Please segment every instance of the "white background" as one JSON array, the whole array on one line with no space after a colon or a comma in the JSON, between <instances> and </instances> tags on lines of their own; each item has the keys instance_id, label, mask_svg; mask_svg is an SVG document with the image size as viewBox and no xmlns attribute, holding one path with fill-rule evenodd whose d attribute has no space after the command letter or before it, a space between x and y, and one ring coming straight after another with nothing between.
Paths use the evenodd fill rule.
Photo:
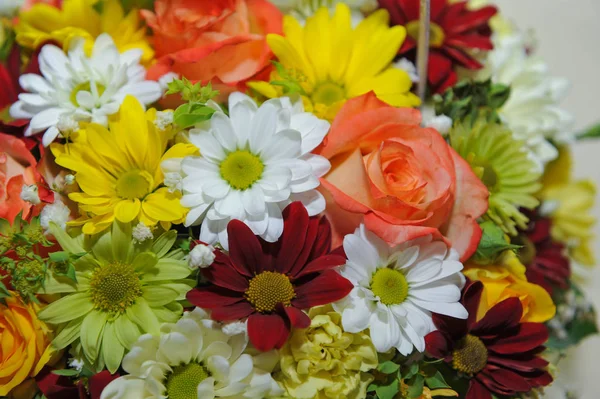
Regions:
<instances>
[{"instance_id":1,"label":"white background","mask_svg":"<svg viewBox=\"0 0 600 399\"><path fill-rule=\"evenodd\" d=\"M547 61L554 75L567 77L571 82L571 89L568 98L563 102L564 108L574 114L577 120L575 128L582 130L600 121L600 0L495 0L502 13L511 19L522 29L534 29L539 44L537 53ZM577 392L582 399L600 399L600 335L586 340L580 347L570 351L570 357L560 363L561 375L558 385L567 386ZM575 173L577 177L590 177L600 186L600 140L577 143L574 148ZM600 309L600 266L588 274L585 290L597 309ZM557 386L547 391L547 397L553 399L564 398ZM597 201L594 211L595 217L600 218L600 201ZM600 260L600 239L596 239L595 252ZM596 226L596 234L600 238L600 226Z\"/></svg>"}]
</instances>

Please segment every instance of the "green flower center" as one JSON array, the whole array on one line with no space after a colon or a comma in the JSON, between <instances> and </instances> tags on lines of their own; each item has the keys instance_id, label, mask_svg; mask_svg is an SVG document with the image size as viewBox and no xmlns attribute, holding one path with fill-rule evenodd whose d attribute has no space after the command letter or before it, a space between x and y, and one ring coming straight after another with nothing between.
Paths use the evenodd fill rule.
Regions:
<instances>
[{"instance_id":1,"label":"green flower center","mask_svg":"<svg viewBox=\"0 0 600 399\"><path fill-rule=\"evenodd\" d=\"M324 82L316 87L312 95L312 101L316 104L320 104L331 105L339 101L346 99L346 93L343 87L337 84L330 82Z\"/></svg>"},{"instance_id":2,"label":"green flower center","mask_svg":"<svg viewBox=\"0 0 600 399\"><path fill-rule=\"evenodd\" d=\"M168 376L166 381L167 397L170 399L188 399L197 397L197 387L201 382L210 376L209 372L205 367L200 364L194 363L174 367L172 373Z\"/></svg>"},{"instance_id":3,"label":"green flower center","mask_svg":"<svg viewBox=\"0 0 600 399\"><path fill-rule=\"evenodd\" d=\"M444 31L438 24L431 22L430 25L429 42L430 46L438 48L443 46L445 38L445 34ZM406 25L407 34L411 37L418 42L419 38L420 26L419 20L415 20L410 22Z\"/></svg>"},{"instance_id":4,"label":"green flower center","mask_svg":"<svg viewBox=\"0 0 600 399\"><path fill-rule=\"evenodd\" d=\"M458 344L452 354L453 358L452 363L453 368L468 375L473 375L483 370L487 363L488 355L487 349L484 343L477 337L469 334L462 339Z\"/></svg>"},{"instance_id":5,"label":"green flower center","mask_svg":"<svg viewBox=\"0 0 600 399\"><path fill-rule=\"evenodd\" d=\"M72 90L70 95L70 99L71 103L77 107L79 107L79 104L77 100L77 95L80 91L84 91L91 92L91 82L87 81L89 82L84 82L77 85ZM103 94L105 90L105 86L99 83L95 83L99 96Z\"/></svg>"},{"instance_id":6,"label":"green flower center","mask_svg":"<svg viewBox=\"0 0 600 399\"><path fill-rule=\"evenodd\" d=\"M95 309L106 312L115 313L123 313L129 306L133 305L136 299L142 295L141 282L132 265L115 262L98 267L94 270L90 282L90 293Z\"/></svg>"},{"instance_id":7,"label":"green flower center","mask_svg":"<svg viewBox=\"0 0 600 399\"><path fill-rule=\"evenodd\" d=\"M295 292L292 284L287 276L283 274L275 272L265 271L255 276L249 283L249 287L245 293L247 299L258 312L270 312L276 309L277 304L281 303L285 306L289 306L291 301L295 296Z\"/></svg>"},{"instance_id":8,"label":"green flower center","mask_svg":"<svg viewBox=\"0 0 600 399\"><path fill-rule=\"evenodd\" d=\"M119 197L127 199L141 199L143 198L152 191L153 181L153 177L148 172L141 170L135 169L127 172L120 176L116 185L116 192Z\"/></svg>"},{"instance_id":9,"label":"green flower center","mask_svg":"<svg viewBox=\"0 0 600 399\"><path fill-rule=\"evenodd\" d=\"M405 301L408 295L409 286L405 276L398 270L387 268L379 268L372 277L371 284L371 289L374 294L379 297L381 302L386 305L394 305L399 304Z\"/></svg>"},{"instance_id":10,"label":"green flower center","mask_svg":"<svg viewBox=\"0 0 600 399\"><path fill-rule=\"evenodd\" d=\"M246 150L238 150L229 154L222 162L220 166L220 172L223 179L227 181L231 187L240 190L245 190L249 188L257 181L261 178L264 169L264 165L259 157Z\"/></svg>"}]
</instances>

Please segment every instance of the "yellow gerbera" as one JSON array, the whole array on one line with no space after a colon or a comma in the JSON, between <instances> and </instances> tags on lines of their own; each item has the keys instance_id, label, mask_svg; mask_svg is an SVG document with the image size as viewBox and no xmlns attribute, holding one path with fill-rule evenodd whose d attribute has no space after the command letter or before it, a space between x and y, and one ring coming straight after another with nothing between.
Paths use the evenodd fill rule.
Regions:
<instances>
[{"instance_id":1,"label":"yellow gerbera","mask_svg":"<svg viewBox=\"0 0 600 399\"><path fill-rule=\"evenodd\" d=\"M572 162L571 155L567 147L561 147L559 151L559 157L547 166L542 182L543 188L540 194L545 206L549 211L552 222L551 233L552 238L567 245L570 254L576 262L588 266L594 266L596 262L592 247L594 239L593 228L597 221L591 213L595 201L596 189L594 182L588 179L575 181L572 177Z\"/></svg>"},{"instance_id":2,"label":"yellow gerbera","mask_svg":"<svg viewBox=\"0 0 600 399\"><path fill-rule=\"evenodd\" d=\"M120 53L135 48L143 50L142 62L146 64L152 60L154 53L146 37L146 28L140 24L140 20L137 10L132 10L126 16L119 0L106 0L102 2L101 13L97 6L98 0L64 0L60 9L47 4L39 3L19 15L19 21L15 28L17 42L24 47L34 49L48 41L59 42L67 51L72 40L79 37L86 38L86 49L91 51L95 38L105 32L111 35Z\"/></svg>"},{"instance_id":3,"label":"yellow gerbera","mask_svg":"<svg viewBox=\"0 0 600 399\"><path fill-rule=\"evenodd\" d=\"M292 16L285 16L283 26L284 36L273 34L267 35L267 42L278 59L285 74L274 72L271 77L271 83L263 82L252 82L248 85L260 94L269 98L278 97L284 94L281 84L294 84L299 86L307 111L314 112L319 117L331 120L346 100L373 91L383 101L391 105L408 107L420 105L420 100L410 90L412 83L409 76L405 71L392 67L391 64L406 36L406 29L401 26L389 27L389 13L385 10L378 10L365 19L353 30L351 23L351 12L347 5L340 2L331 18L327 7L321 7L313 16L308 18L304 27Z\"/></svg>"},{"instance_id":4,"label":"yellow gerbera","mask_svg":"<svg viewBox=\"0 0 600 399\"><path fill-rule=\"evenodd\" d=\"M159 164L166 159L186 156L198 151L190 146L176 146L165 153L169 135L155 126L156 111L152 109L145 113L140 103L133 96L127 96L118 113L111 117L108 129L98 124L83 124L83 128L74 135L73 142L65 144L52 144L51 149L56 158L57 164L73 171L81 192L71 193L68 198L78 203L84 216L74 224L83 224L83 233L94 234L108 228L116 217L119 222L127 223L137 218L147 226L153 226L160 222L167 229L171 223L181 223L187 211L180 204L181 193L171 191L163 185L164 177Z\"/></svg>"},{"instance_id":5,"label":"yellow gerbera","mask_svg":"<svg viewBox=\"0 0 600 399\"><path fill-rule=\"evenodd\" d=\"M479 319L496 304L508 298L514 297L519 298L523 306L522 322L542 322L550 320L555 315L556 307L547 291L541 286L528 282L525 274L526 268L512 251L508 250L504 252L495 264L482 266L474 263L468 263L463 270L464 275L474 281L481 281L484 286L484 292L478 311Z\"/></svg>"}]
</instances>

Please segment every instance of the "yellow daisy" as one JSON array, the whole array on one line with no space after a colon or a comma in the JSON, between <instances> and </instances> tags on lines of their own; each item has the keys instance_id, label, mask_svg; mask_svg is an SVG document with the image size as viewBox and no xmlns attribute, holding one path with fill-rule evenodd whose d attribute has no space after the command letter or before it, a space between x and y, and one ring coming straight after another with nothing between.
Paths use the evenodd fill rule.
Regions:
<instances>
[{"instance_id":1,"label":"yellow daisy","mask_svg":"<svg viewBox=\"0 0 600 399\"><path fill-rule=\"evenodd\" d=\"M271 82L250 82L249 86L260 94L269 98L278 97L284 94L283 86L295 84L303 98L307 110L322 118L331 120L347 99L359 96L373 90L378 98L391 105L408 107L420 105L420 100L410 90L412 82L409 76L405 71L395 68L391 64L406 36L406 29L401 26L389 27L389 13L385 10L378 10L365 19L353 30L351 23L351 12L347 5L339 3L332 17L326 7L319 8L314 16L308 18L304 27L291 16L284 16L283 29L285 36L271 34L267 36L267 42L281 65L280 71L271 74Z\"/></svg>"},{"instance_id":2,"label":"yellow daisy","mask_svg":"<svg viewBox=\"0 0 600 399\"><path fill-rule=\"evenodd\" d=\"M106 31L111 36L120 52L136 48L143 51L142 62L146 64L152 60L154 53L146 37L146 28L141 25L137 9L125 14L123 8L118 0L106 0L102 2L102 13L97 6L98 0L63 0L61 9L42 3L36 4L28 10L20 13L18 23L15 28L17 42L24 47L34 49L48 41L59 42L66 51L74 38L83 37L86 41L86 49L91 51L95 38Z\"/></svg>"},{"instance_id":3,"label":"yellow daisy","mask_svg":"<svg viewBox=\"0 0 600 399\"><path fill-rule=\"evenodd\" d=\"M170 136L155 126L156 113L153 109L145 113L140 103L133 96L127 96L118 113L111 118L108 129L98 124L83 124L82 129L75 134L72 142L65 144L52 144L51 149L56 158L56 164L75 172L75 178L82 192L69 194L70 199L77 202L84 216L73 223L83 225L83 233L94 234L108 228L116 217L119 222L128 223L137 218L147 226L154 226L159 222L167 229L171 223L182 223L187 211L180 204L181 193L164 187L164 177L159 164L166 159L184 157L198 151L190 146L177 146L165 152Z\"/></svg>"}]
</instances>

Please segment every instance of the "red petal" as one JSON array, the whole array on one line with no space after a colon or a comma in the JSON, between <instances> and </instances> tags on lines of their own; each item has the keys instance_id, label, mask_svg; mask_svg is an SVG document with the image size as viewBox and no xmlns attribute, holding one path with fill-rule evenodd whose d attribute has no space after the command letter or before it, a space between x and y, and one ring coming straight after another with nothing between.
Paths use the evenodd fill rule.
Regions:
<instances>
[{"instance_id":1,"label":"red petal","mask_svg":"<svg viewBox=\"0 0 600 399\"><path fill-rule=\"evenodd\" d=\"M331 270L326 270L316 277L306 283L296 287L295 291L297 296L291 304L300 309L305 309L334 302L343 298L352 290L353 285L350 281L343 277L335 271Z\"/></svg>"},{"instance_id":2,"label":"red petal","mask_svg":"<svg viewBox=\"0 0 600 399\"><path fill-rule=\"evenodd\" d=\"M111 374L106 370L94 375L89 378L89 387L90 395L91 399L100 399L102 392L107 385L112 381L120 377L119 373Z\"/></svg>"},{"instance_id":3,"label":"red petal","mask_svg":"<svg viewBox=\"0 0 600 399\"><path fill-rule=\"evenodd\" d=\"M235 321L246 318L255 312L255 311L251 304L245 301L240 302L230 305L213 308L211 311L211 318L216 321Z\"/></svg>"},{"instance_id":4,"label":"red petal","mask_svg":"<svg viewBox=\"0 0 600 399\"><path fill-rule=\"evenodd\" d=\"M390 18L392 25L404 25L409 21L406 21L405 16L399 4L396 3L396 0L379 0L379 4L381 8L385 8L390 14Z\"/></svg>"},{"instance_id":5,"label":"red petal","mask_svg":"<svg viewBox=\"0 0 600 399\"><path fill-rule=\"evenodd\" d=\"M299 202L293 202L285 208L283 212L284 226L282 235L280 239L280 248L275 261L275 269L280 272L286 274L291 274L291 272L297 265L297 261L302 262L301 258L302 252L306 250L310 252L310 248L305 248L305 242L307 238L307 232L309 225L309 216L304 206Z\"/></svg>"},{"instance_id":6,"label":"red petal","mask_svg":"<svg viewBox=\"0 0 600 399\"><path fill-rule=\"evenodd\" d=\"M333 268L339 266L346 264L346 258L338 255L326 255L314 260L304 267L299 273L294 276L296 279L302 277L311 273L318 272Z\"/></svg>"},{"instance_id":7,"label":"red petal","mask_svg":"<svg viewBox=\"0 0 600 399\"><path fill-rule=\"evenodd\" d=\"M507 357L490 354L488 357L488 363L497 365L506 368L511 369L522 372L532 372L543 369L548 365L548 361L547 361L540 357L533 355L529 355L525 358L520 359L518 354L514 357L509 355Z\"/></svg>"},{"instance_id":8,"label":"red petal","mask_svg":"<svg viewBox=\"0 0 600 399\"><path fill-rule=\"evenodd\" d=\"M299 328L306 328L310 326L311 320L303 311L292 306L288 306L284 308L287 315L290 321L292 327Z\"/></svg>"},{"instance_id":9,"label":"red petal","mask_svg":"<svg viewBox=\"0 0 600 399\"><path fill-rule=\"evenodd\" d=\"M428 64L428 79L432 86L437 86L443 81L447 78L452 71L452 61L445 56L444 54L437 51L432 51L430 54Z\"/></svg>"},{"instance_id":10,"label":"red petal","mask_svg":"<svg viewBox=\"0 0 600 399\"><path fill-rule=\"evenodd\" d=\"M203 269L202 273L207 280L218 286L240 292L245 292L248 288L249 284L247 279L238 273L231 263L220 263L215 260L215 261L209 268Z\"/></svg>"},{"instance_id":11,"label":"red petal","mask_svg":"<svg viewBox=\"0 0 600 399\"><path fill-rule=\"evenodd\" d=\"M519 298L508 298L491 308L481 320L472 326L471 331L474 335L480 336L501 334L506 330L517 326L522 316L522 306Z\"/></svg>"},{"instance_id":12,"label":"red petal","mask_svg":"<svg viewBox=\"0 0 600 399\"><path fill-rule=\"evenodd\" d=\"M488 21L498 12L495 6L488 6L474 11L468 11L460 16L448 22L446 31L449 33L456 33L463 32L480 27L483 25L487 25Z\"/></svg>"},{"instance_id":13,"label":"red petal","mask_svg":"<svg viewBox=\"0 0 600 399\"><path fill-rule=\"evenodd\" d=\"M539 346L543 345L548 339L548 331L545 325L540 323L522 323L519 327L518 332L514 335L501 338L487 346L489 350L501 354L509 354L527 352L534 349Z\"/></svg>"},{"instance_id":14,"label":"red petal","mask_svg":"<svg viewBox=\"0 0 600 399\"><path fill-rule=\"evenodd\" d=\"M432 357L439 359L443 359L450 353L451 349L448 341L444 334L440 331L433 331L425 336L425 340L426 350Z\"/></svg>"},{"instance_id":15,"label":"red petal","mask_svg":"<svg viewBox=\"0 0 600 399\"><path fill-rule=\"evenodd\" d=\"M489 364L486 368L476 375L475 379L477 379L481 384L485 386L488 391L498 394L512 397L517 392L505 386L500 384L493 379L490 374L490 368L493 370L497 370L498 368Z\"/></svg>"},{"instance_id":16,"label":"red petal","mask_svg":"<svg viewBox=\"0 0 600 399\"><path fill-rule=\"evenodd\" d=\"M469 315L467 320L467 324L469 331L473 325L477 320L477 314L483 289L483 284L479 281L467 284L467 285L463 291L461 302L463 304Z\"/></svg>"},{"instance_id":17,"label":"red petal","mask_svg":"<svg viewBox=\"0 0 600 399\"><path fill-rule=\"evenodd\" d=\"M433 321L438 330L442 332L448 336L448 338L454 341L458 341L468 333L468 324L466 320L454 318L449 316L437 314L434 313L432 316Z\"/></svg>"},{"instance_id":18,"label":"red petal","mask_svg":"<svg viewBox=\"0 0 600 399\"><path fill-rule=\"evenodd\" d=\"M290 329L283 318L277 313L268 314L254 313L248 319L248 333L249 339L256 349L263 352L271 350L275 348L279 349L288 338Z\"/></svg>"},{"instance_id":19,"label":"red petal","mask_svg":"<svg viewBox=\"0 0 600 399\"><path fill-rule=\"evenodd\" d=\"M239 273L250 277L261 272L264 264L263 257L263 252L258 239L247 225L238 220L233 220L227 225L229 248L229 255L235 268Z\"/></svg>"},{"instance_id":20,"label":"red petal","mask_svg":"<svg viewBox=\"0 0 600 399\"><path fill-rule=\"evenodd\" d=\"M489 376L499 384L511 390L519 392L526 392L530 390L531 386L524 377L517 373L503 368L498 368L494 367L494 369L490 371Z\"/></svg>"},{"instance_id":21,"label":"red petal","mask_svg":"<svg viewBox=\"0 0 600 399\"><path fill-rule=\"evenodd\" d=\"M419 2L414 0L396 0L397 5L401 10L404 15L406 22L408 22L419 19L420 11L419 6Z\"/></svg>"},{"instance_id":22,"label":"red petal","mask_svg":"<svg viewBox=\"0 0 600 399\"><path fill-rule=\"evenodd\" d=\"M468 391L466 395L465 399L492 399L492 395L487 388L483 385L476 379L472 379L470 383Z\"/></svg>"},{"instance_id":23,"label":"red petal","mask_svg":"<svg viewBox=\"0 0 600 399\"><path fill-rule=\"evenodd\" d=\"M456 47L472 48L486 50L492 50L494 47L491 38L475 34L470 35L456 35L446 39L445 44Z\"/></svg>"},{"instance_id":24,"label":"red petal","mask_svg":"<svg viewBox=\"0 0 600 399\"><path fill-rule=\"evenodd\" d=\"M430 9L430 20L434 22L439 20L440 16L442 13L446 8L447 4L447 0L431 0Z\"/></svg>"},{"instance_id":25,"label":"red petal","mask_svg":"<svg viewBox=\"0 0 600 399\"><path fill-rule=\"evenodd\" d=\"M209 286L207 287L200 287L192 290L187 293L186 298L189 302L198 307L208 309L225 306L228 306L246 299L238 292L229 290L215 286Z\"/></svg>"},{"instance_id":26,"label":"red petal","mask_svg":"<svg viewBox=\"0 0 600 399\"><path fill-rule=\"evenodd\" d=\"M443 51L448 56L461 65L468 69L476 70L481 69L483 65L466 53L459 49L452 47L448 46L444 46Z\"/></svg>"},{"instance_id":27,"label":"red petal","mask_svg":"<svg viewBox=\"0 0 600 399\"><path fill-rule=\"evenodd\" d=\"M548 386L549 385L553 382L553 378L548 372L544 371L540 376L528 379L532 387Z\"/></svg>"},{"instance_id":28,"label":"red petal","mask_svg":"<svg viewBox=\"0 0 600 399\"><path fill-rule=\"evenodd\" d=\"M318 219L317 228L317 234L313 248L311 252L311 260L324 255L331 251L332 239L332 234L331 225L329 221L326 217L322 217Z\"/></svg>"}]
</instances>

